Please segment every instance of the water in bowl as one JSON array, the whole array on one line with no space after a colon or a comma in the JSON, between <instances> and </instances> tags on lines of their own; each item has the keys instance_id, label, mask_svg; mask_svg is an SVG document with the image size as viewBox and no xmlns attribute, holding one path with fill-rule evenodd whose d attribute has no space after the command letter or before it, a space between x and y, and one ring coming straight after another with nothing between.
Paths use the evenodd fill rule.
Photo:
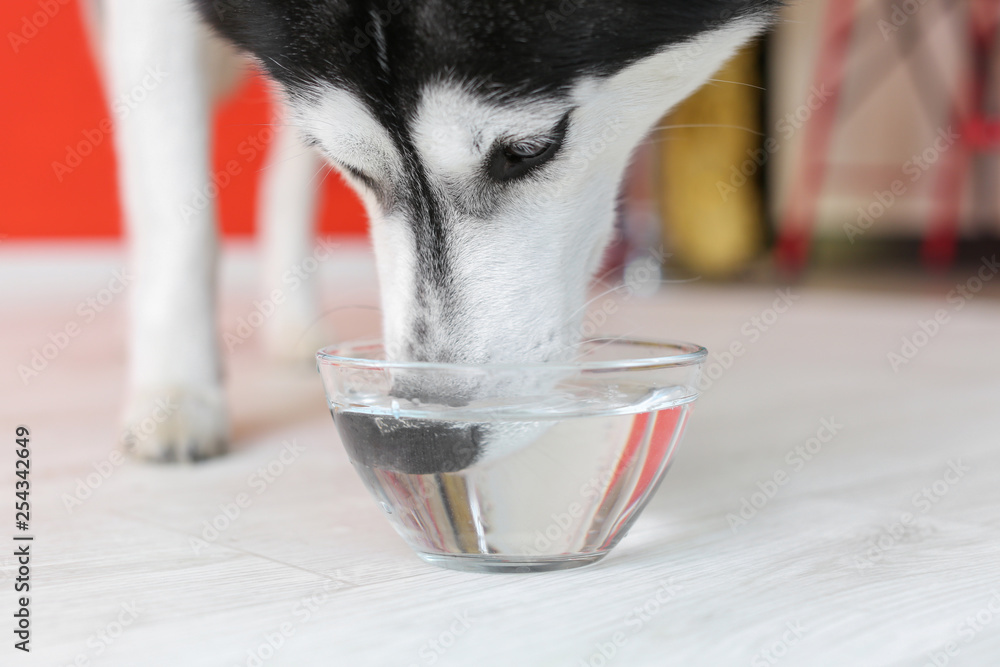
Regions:
<instances>
[{"instance_id":1,"label":"water in bowl","mask_svg":"<svg viewBox=\"0 0 1000 667\"><path fill-rule=\"evenodd\" d=\"M690 400L671 398L682 392L669 388L646 394L643 399L600 412L553 410L551 418L536 410L531 421L493 412L489 424L491 431L524 441L525 434L532 434L528 443L519 442L508 455L487 458L459 471L433 474L406 474L363 464L353 455L352 462L394 528L425 561L448 568L478 572L533 572L565 569L589 564L601 559L622 539L666 473L692 407ZM391 428L393 420L413 420L396 405L333 409L333 417L349 454L367 447L355 429L345 428L341 414L376 416Z\"/></svg>"}]
</instances>

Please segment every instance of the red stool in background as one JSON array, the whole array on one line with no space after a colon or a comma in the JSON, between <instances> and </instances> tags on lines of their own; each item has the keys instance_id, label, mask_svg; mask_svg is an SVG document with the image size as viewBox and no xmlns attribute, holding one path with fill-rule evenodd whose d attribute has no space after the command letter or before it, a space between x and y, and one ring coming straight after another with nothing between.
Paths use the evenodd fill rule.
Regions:
<instances>
[{"instance_id":1,"label":"red stool in background","mask_svg":"<svg viewBox=\"0 0 1000 667\"><path fill-rule=\"evenodd\" d=\"M959 84L959 94L953 101L951 116L960 134L958 145L945 154L941 169L936 200L930 223L930 228L923 247L924 263L934 268L947 268L954 259L963 194L976 154L1000 152L1000 120L989 115L987 109L991 70L990 63L997 40L997 30L1000 23L1000 3L995 0L969 0L969 43L972 50L971 69Z\"/></svg>"},{"instance_id":2,"label":"red stool in background","mask_svg":"<svg viewBox=\"0 0 1000 667\"><path fill-rule=\"evenodd\" d=\"M937 169L936 195L922 252L925 264L932 268L947 268L954 259L963 195L974 157L982 153L1000 151L1000 120L989 116L986 109L991 74L989 61L994 51L1000 19L1000 0L967 0L970 59L972 65L958 85L949 112L960 137L956 145L944 153ZM827 5L813 84L824 85L831 91L830 100L816 112L805 128L798 173L789 192L788 201L780 221L775 258L780 269L795 275L803 270L809 256L819 203L830 168L830 148L839 114L843 114L841 99L847 75L846 64L858 14L856 0L830 0ZM902 43L902 57L908 58L920 43L913 31L920 26L905 25L899 31L908 33ZM920 74L925 77L936 67L932 59L924 58ZM887 57L876 69L891 69L897 61ZM883 0L884 6L891 6L890 0Z\"/></svg>"}]
</instances>

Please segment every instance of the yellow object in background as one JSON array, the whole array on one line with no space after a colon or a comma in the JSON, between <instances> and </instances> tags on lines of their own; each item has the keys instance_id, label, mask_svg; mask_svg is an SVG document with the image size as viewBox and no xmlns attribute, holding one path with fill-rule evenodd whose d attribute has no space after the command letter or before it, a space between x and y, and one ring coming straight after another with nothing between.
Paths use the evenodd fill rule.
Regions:
<instances>
[{"instance_id":1,"label":"yellow object in background","mask_svg":"<svg viewBox=\"0 0 1000 667\"><path fill-rule=\"evenodd\" d=\"M762 140L758 133L761 123L758 59L758 46L743 51L713 78L718 80L709 83L669 115L658 137L661 188L657 189L664 225L665 241L675 260L694 273L709 278L724 278L744 270L763 247L763 206L757 174L768 157L761 147Z\"/></svg>"}]
</instances>

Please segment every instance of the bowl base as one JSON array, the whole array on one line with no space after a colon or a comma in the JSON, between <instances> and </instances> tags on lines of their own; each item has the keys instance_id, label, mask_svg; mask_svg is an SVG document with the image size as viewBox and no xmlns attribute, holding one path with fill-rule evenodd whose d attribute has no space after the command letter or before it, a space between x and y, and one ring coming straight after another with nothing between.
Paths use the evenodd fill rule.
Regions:
<instances>
[{"instance_id":1,"label":"bowl base","mask_svg":"<svg viewBox=\"0 0 1000 667\"><path fill-rule=\"evenodd\" d=\"M456 555L423 553L417 552L418 556L426 562L444 568L466 572L488 574L519 574L547 572L572 569L594 564L606 556L607 552L590 554L543 557L513 557L482 555Z\"/></svg>"}]
</instances>

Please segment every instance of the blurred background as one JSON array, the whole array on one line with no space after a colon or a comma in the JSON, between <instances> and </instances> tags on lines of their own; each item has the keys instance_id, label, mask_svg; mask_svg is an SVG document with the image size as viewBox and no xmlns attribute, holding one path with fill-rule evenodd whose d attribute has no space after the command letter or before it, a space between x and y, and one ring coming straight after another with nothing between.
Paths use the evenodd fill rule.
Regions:
<instances>
[{"instance_id":1,"label":"blurred background","mask_svg":"<svg viewBox=\"0 0 1000 667\"><path fill-rule=\"evenodd\" d=\"M813 1L792 3L775 33L748 49L700 93L672 114L638 159L622 209L622 240L611 253L611 264L626 262L651 244L667 250L666 274L718 279L827 276L839 271L845 279L869 271L942 272L996 247L1000 207L995 186L998 177L995 68L996 3L985 1L934 3L873 0ZM0 150L0 241L116 241L123 235L109 122L115 116L105 100L75 0L59 0L48 9L36 0L5 0L0 6L6 44L1 60ZM224 174L227 162L237 159L242 169L219 188L218 212L227 239L248 239L255 231L255 194L270 134L264 127L273 112L267 89L257 76L237 82L219 106L215 120L214 174ZM363 240L367 225L359 202L336 175L322 174L323 194L318 233L342 239Z\"/></svg>"},{"instance_id":2,"label":"blurred background","mask_svg":"<svg viewBox=\"0 0 1000 667\"><path fill-rule=\"evenodd\" d=\"M0 109L0 200L3 204L0 238L34 240L108 240L121 238L123 230L116 183L114 147L106 123L115 117L104 95L99 71L85 30L79 0L59 0L46 9L36 0L4 0L0 5L0 18L5 44L0 56L0 84L4 101ZM226 173L225 165L235 158L242 168L219 192L218 207L221 227L228 239L253 235L255 192L271 135L263 125L272 120L272 105L266 88L258 77L249 77L235 84L218 108L214 125L214 174ZM323 234L362 236L367 232L362 207L338 177L328 178L320 176L325 187L320 229Z\"/></svg>"},{"instance_id":3,"label":"blurred background","mask_svg":"<svg viewBox=\"0 0 1000 667\"><path fill-rule=\"evenodd\" d=\"M669 118L652 161L659 167L653 192L666 240L678 264L704 277L731 278L747 273L801 278L837 275L843 282L859 275L924 272L940 274L995 250L1000 223L997 194L996 52L997 2L850 1L789 3L783 22L773 34L741 55L708 86Z\"/></svg>"}]
</instances>

